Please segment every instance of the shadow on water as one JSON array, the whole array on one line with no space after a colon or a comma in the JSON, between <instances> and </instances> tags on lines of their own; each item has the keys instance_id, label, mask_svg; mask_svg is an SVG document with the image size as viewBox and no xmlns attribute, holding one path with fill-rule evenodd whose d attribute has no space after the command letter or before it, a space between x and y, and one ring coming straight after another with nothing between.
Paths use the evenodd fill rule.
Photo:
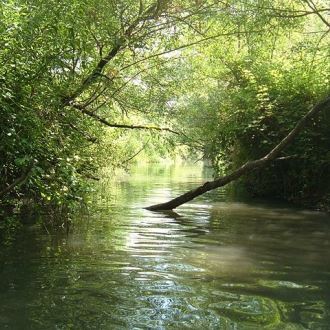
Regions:
<instances>
[{"instance_id":1,"label":"shadow on water","mask_svg":"<svg viewBox=\"0 0 330 330\"><path fill-rule=\"evenodd\" d=\"M19 329L251 329L329 329L330 266L329 262L330 224L328 215L270 203L246 203L227 200L223 192L213 192L181 207L175 212L151 212L142 208L147 205L163 201L200 183L205 179L199 166L175 167L153 166L149 168L138 168L118 181L100 184L91 209L77 214L71 233L46 234L43 228L35 226L24 227L12 245L2 246L0 254L0 328Z\"/></svg>"}]
</instances>

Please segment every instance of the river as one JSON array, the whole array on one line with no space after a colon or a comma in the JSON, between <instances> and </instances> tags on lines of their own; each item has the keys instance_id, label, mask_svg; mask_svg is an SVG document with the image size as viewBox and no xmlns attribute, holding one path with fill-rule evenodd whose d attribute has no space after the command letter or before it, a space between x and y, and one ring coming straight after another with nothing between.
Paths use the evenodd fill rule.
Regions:
<instances>
[{"instance_id":1,"label":"river","mask_svg":"<svg viewBox=\"0 0 330 330\"><path fill-rule=\"evenodd\" d=\"M275 202L244 202L231 200L221 191L211 192L179 208L175 212L159 213L148 211L142 207L166 200L203 182L210 174L199 165L187 166L151 165L133 168L132 172L115 180L100 183L93 197L89 210L76 213L68 235L64 230L52 235L41 225L30 225L22 227L13 242L1 243L0 262L0 329L280 329L330 329L330 217L326 214L295 208Z\"/></svg>"}]
</instances>

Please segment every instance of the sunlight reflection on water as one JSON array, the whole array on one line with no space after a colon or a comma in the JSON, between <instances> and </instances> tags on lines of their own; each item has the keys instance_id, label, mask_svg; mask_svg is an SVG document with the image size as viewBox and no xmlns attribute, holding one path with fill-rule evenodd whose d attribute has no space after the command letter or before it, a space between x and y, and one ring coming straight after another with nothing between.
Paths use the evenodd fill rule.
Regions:
<instances>
[{"instance_id":1,"label":"sunlight reflection on water","mask_svg":"<svg viewBox=\"0 0 330 330\"><path fill-rule=\"evenodd\" d=\"M200 167L164 167L154 165L150 168L135 169L130 177L113 184L105 182L101 185L92 210L77 215L74 227L68 236L59 234L48 236L39 229L23 229L22 234L12 247L7 247L1 255L0 284L0 328L26 329L158 329L326 329L330 323L329 313L330 291L330 220L328 215L270 203L249 203L226 200L223 192L213 192L183 206L175 212L156 213L145 210L143 206L161 202L204 181Z\"/></svg>"}]
</instances>

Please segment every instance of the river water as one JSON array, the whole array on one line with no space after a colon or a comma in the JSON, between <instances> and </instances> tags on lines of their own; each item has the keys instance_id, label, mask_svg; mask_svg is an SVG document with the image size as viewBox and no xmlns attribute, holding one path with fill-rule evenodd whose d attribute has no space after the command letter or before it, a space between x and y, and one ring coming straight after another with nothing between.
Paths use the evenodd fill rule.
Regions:
<instances>
[{"instance_id":1,"label":"river water","mask_svg":"<svg viewBox=\"0 0 330 330\"><path fill-rule=\"evenodd\" d=\"M204 181L208 174L199 166L175 166L153 165L133 169L131 175L110 182L102 182L95 193L89 211L77 213L69 233L49 234L43 226L33 225L23 227L14 241L1 245L0 260L0 329L280 329L330 329L330 217L325 214L291 207L277 203L231 201L220 191L207 194L177 209L175 213L157 213L145 210L143 206L164 201Z\"/></svg>"}]
</instances>

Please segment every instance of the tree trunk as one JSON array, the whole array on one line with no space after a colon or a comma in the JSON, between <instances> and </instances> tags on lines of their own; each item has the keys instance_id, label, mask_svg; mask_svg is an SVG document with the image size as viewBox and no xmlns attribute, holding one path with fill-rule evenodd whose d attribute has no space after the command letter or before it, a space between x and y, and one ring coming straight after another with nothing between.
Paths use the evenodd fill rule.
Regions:
<instances>
[{"instance_id":1,"label":"tree trunk","mask_svg":"<svg viewBox=\"0 0 330 330\"><path fill-rule=\"evenodd\" d=\"M147 207L146 209L154 211L165 210L172 210L185 203L211 190L222 187L248 173L256 169L264 167L277 158L282 151L289 145L292 143L295 138L305 127L310 120L317 114L326 109L330 109L330 96L329 96L317 104L301 118L287 136L267 154L263 157L257 160L247 162L231 173L227 175L206 183L175 198L167 202L154 205Z\"/></svg>"}]
</instances>

